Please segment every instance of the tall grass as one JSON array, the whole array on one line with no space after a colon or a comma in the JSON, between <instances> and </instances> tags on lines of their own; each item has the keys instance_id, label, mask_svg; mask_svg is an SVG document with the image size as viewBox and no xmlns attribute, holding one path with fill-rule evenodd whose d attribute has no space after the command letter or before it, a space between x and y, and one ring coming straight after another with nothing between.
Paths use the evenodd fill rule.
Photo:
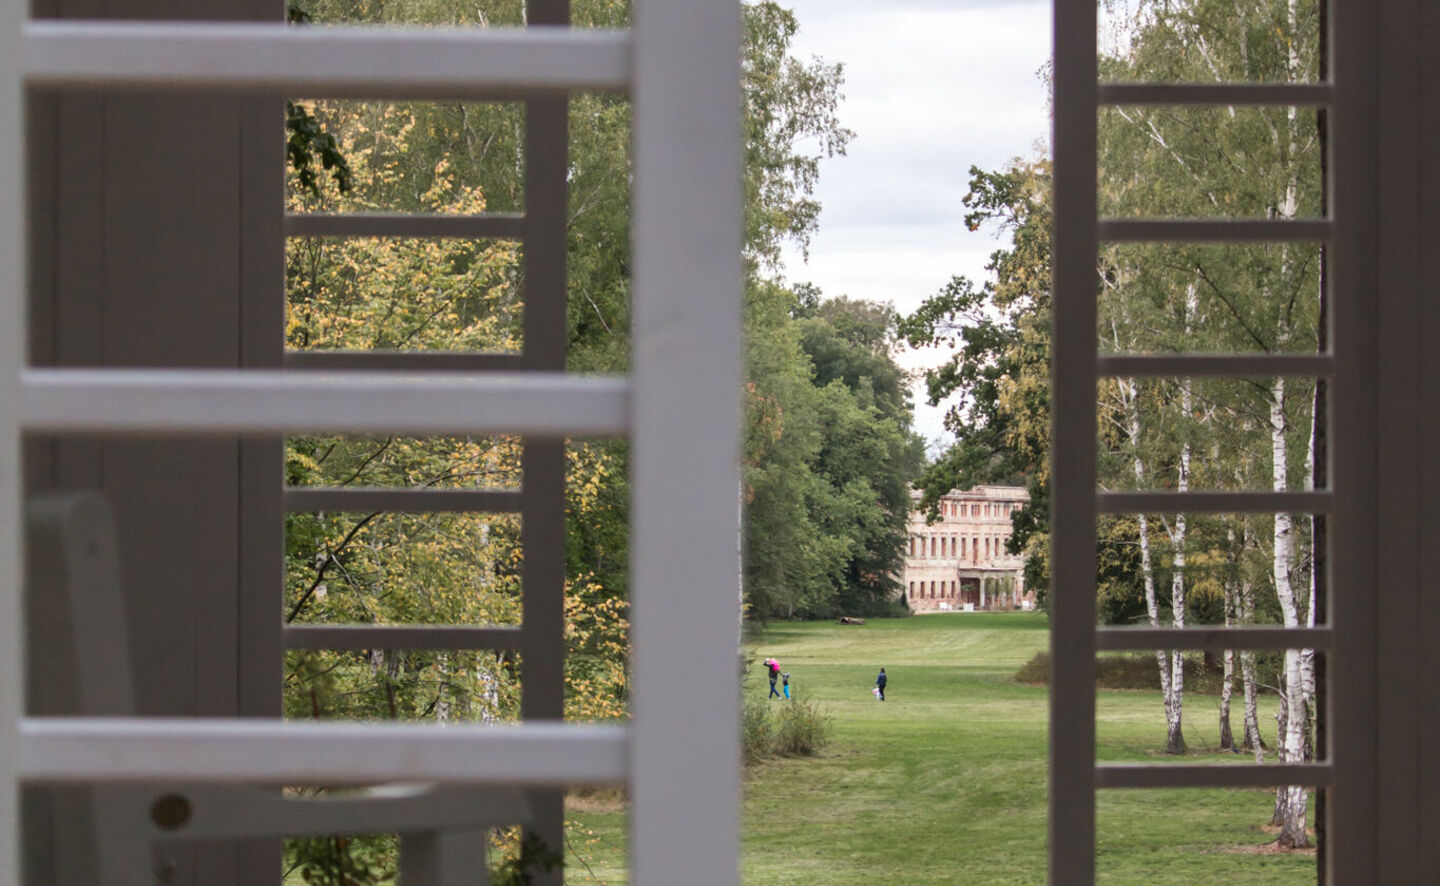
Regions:
<instances>
[{"instance_id":1,"label":"tall grass","mask_svg":"<svg viewBox=\"0 0 1440 886\"><path fill-rule=\"evenodd\" d=\"M771 757L814 755L830 742L832 723L816 703L802 700L797 697L782 701L747 699L743 706L742 729L742 754L744 762L749 765Z\"/></svg>"}]
</instances>

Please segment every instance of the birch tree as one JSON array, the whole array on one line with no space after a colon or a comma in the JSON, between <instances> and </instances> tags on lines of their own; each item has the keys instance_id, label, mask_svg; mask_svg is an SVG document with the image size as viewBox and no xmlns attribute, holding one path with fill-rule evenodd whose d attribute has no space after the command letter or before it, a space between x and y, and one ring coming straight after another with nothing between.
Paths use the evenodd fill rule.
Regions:
<instances>
[{"instance_id":1,"label":"birch tree","mask_svg":"<svg viewBox=\"0 0 1440 886\"><path fill-rule=\"evenodd\" d=\"M1221 108L1195 110L1120 108L1102 129L1101 166L1108 174L1111 164L1134 173L1113 189L1109 214L1294 218L1318 215L1320 191L1317 124L1312 113L1295 107L1253 109ZM1318 62L1317 6L1292 0L1243 0L1237 3L1194 0L1109 6L1122 22L1112 58L1101 64L1113 79L1301 82L1315 79ZM1290 351L1315 347L1317 248L1286 243L1262 248L1250 279L1238 279L1231 268L1206 260L1203 249L1178 250L1232 315L1229 334L1213 340L1219 350ZM1313 380L1274 378L1254 387L1253 402L1263 411L1270 452L1264 485L1279 492L1293 489L1292 459L1311 457ZM1293 515L1278 512L1271 519L1271 583L1286 627L1314 624L1313 594L1299 569L1311 571ZM1287 650L1281 690L1283 723L1276 738L1282 762L1306 760L1308 726L1313 705L1313 656L1301 650ZM1304 789L1292 786L1278 791L1276 816L1282 846L1306 846ZM1262 478L1242 475L1245 485Z\"/></svg>"}]
</instances>

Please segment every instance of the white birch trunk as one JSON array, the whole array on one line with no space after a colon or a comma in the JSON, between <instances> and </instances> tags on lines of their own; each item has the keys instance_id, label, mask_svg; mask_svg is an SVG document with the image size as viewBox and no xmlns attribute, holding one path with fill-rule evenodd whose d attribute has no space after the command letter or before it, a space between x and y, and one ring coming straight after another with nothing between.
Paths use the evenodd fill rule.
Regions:
<instances>
[{"instance_id":1,"label":"white birch trunk","mask_svg":"<svg viewBox=\"0 0 1440 886\"><path fill-rule=\"evenodd\" d=\"M1284 694L1282 707L1286 720L1278 742L1281 762L1298 763L1305 759L1306 712L1309 706L1301 650L1287 649L1285 655ZM1277 514L1275 520L1275 582L1285 627L1294 628L1312 617L1301 612L1291 576L1295 550L1294 525L1289 514ZM1277 814L1280 818L1281 832L1277 840L1280 846L1308 846L1306 830L1306 792L1302 786L1287 786L1277 790ZM1285 383L1282 377L1274 381L1271 408L1272 472L1275 491L1286 491L1288 487L1286 444ZM1298 215L1298 176L1293 173L1289 176L1279 213L1282 218L1293 219ZM1288 158L1293 165L1297 152L1298 108L1290 107L1288 111ZM1288 65L1292 76L1298 76L1301 65L1297 46L1293 40L1288 43ZM1298 32L1299 0L1288 0L1287 11L1291 35ZM1291 250L1288 244L1282 246L1282 280L1290 280L1293 272ZM1276 350L1282 350L1291 337L1288 322L1283 316L1276 336Z\"/></svg>"},{"instance_id":2,"label":"white birch trunk","mask_svg":"<svg viewBox=\"0 0 1440 886\"><path fill-rule=\"evenodd\" d=\"M1253 751L1257 765L1264 762L1264 743L1258 726L1257 685L1254 651L1246 650L1240 653L1243 700L1243 728L1242 747ZM1237 602L1237 618L1241 624L1253 624L1254 604L1254 587L1252 582L1242 575ZM1242 519L1242 552L1250 549L1255 545L1248 516Z\"/></svg>"},{"instance_id":3,"label":"white birch trunk","mask_svg":"<svg viewBox=\"0 0 1440 886\"><path fill-rule=\"evenodd\" d=\"M485 667L477 665L477 677L478 691L477 695L480 721L486 725L492 725L498 721L499 702L498 683L492 673Z\"/></svg>"},{"instance_id":4,"label":"white birch trunk","mask_svg":"<svg viewBox=\"0 0 1440 886\"><path fill-rule=\"evenodd\" d=\"M1219 745L1222 750L1236 750L1231 724L1231 703L1232 699L1235 669L1235 652L1228 649L1223 652L1222 682L1219 715L1220 738Z\"/></svg>"},{"instance_id":5,"label":"white birch trunk","mask_svg":"<svg viewBox=\"0 0 1440 886\"><path fill-rule=\"evenodd\" d=\"M447 726L451 719L451 704L449 688L450 680L449 654L441 651L437 656L437 661L436 665L439 678L435 706L435 717L437 722Z\"/></svg>"},{"instance_id":6,"label":"white birch trunk","mask_svg":"<svg viewBox=\"0 0 1440 886\"><path fill-rule=\"evenodd\" d=\"M1149 524L1147 515L1142 513L1138 517L1141 566L1148 620L1151 628L1158 628L1160 624L1149 535ZM1116 379L1126 411L1126 419L1131 440L1134 447L1132 465L1138 488L1143 488L1145 484L1145 468L1138 449L1140 433L1136 383L1130 379ZM1168 732L1173 718L1170 660L1164 649L1155 651Z\"/></svg>"},{"instance_id":7,"label":"white birch trunk","mask_svg":"<svg viewBox=\"0 0 1440 886\"><path fill-rule=\"evenodd\" d=\"M1175 628L1185 628L1186 587L1185 582L1186 553L1185 548L1187 525L1185 513L1179 513L1176 517L1169 534L1173 555L1172 584L1172 621ZM1171 695L1167 728L1166 753L1181 754L1186 750L1182 730L1184 679L1183 649L1170 652L1171 660ZM1177 492L1182 494L1189 491L1191 450L1188 440L1182 445L1177 480ZM1181 381L1181 402L1183 413L1182 432L1186 429L1193 405L1190 382L1186 379Z\"/></svg>"},{"instance_id":8,"label":"white birch trunk","mask_svg":"<svg viewBox=\"0 0 1440 886\"><path fill-rule=\"evenodd\" d=\"M1231 707L1235 669L1235 657L1233 649L1223 650L1222 681L1219 708L1219 748L1234 750L1235 746L1231 724ZM1223 611L1225 628L1232 628L1236 622L1238 589L1235 582L1227 580L1224 586ZM1236 540L1233 525L1227 527L1227 537L1231 551L1236 553ZM1234 557L1237 563L1241 558L1237 552Z\"/></svg>"},{"instance_id":9,"label":"white birch trunk","mask_svg":"<svg viewBox=\"0 0 1440 886\"><path fill-rule=\"evenodd\" d=\"M1300 650L1286 649L1282 705L1283 727L1279 731L1279 752L1281 763L1304 762L1305 700ZM1284 626L1291 629L1299 626L1301 615L1292 580L1292 568L1295 539L1293 521L1289 513L1276 513L1274 530L1274 580ZM1281 825L1280 844L1286 846L1304 846L1309 844L1305 831L1306 811L1306 795L1303 787L1290 786L1277 789L1276 817ZM1273 489L1284 492L1289 487L1285 439L1289 423L1285 411L1285 380L1277 377L1272 386L1271 416Z\"/></svg>"},{"instance_id":10,"label":"white birch trunk","mask_svg":"<svg viewBox=\"0 0 1440 886\"><path fill-rule=\"evenodd\" d=\"M1300 650L1301 691L1304 702L1305 759L1313 760L1315 755L1313 745L1316 715L1315 649ZM1311 550L1308 593L1301 605L1302 620L1307 628L1314 628L1316 623L1317 570L1313 554L1316 537L1315 515L1309 517ZM1305 489L1312 492L1315 487L1315 459L1317 436L1316 414L1312 406L1311 423L1306 456Z\"/></svg>"}]
</instances>

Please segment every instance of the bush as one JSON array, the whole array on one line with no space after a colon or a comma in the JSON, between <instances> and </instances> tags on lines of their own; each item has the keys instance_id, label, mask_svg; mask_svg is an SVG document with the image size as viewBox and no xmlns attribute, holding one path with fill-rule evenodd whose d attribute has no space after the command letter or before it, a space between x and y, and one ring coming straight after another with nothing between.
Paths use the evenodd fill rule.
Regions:
<instances>
[{"instance_id":1,"label":"bush","mask_svg":"<svg viewBox=\"0 0 1440 886\"><path fill-rule=\"evenodd\" d=\"M1049 685L1049 660L1048 653L1042 651L1037 653L1017 671L1014 677L1016 682L1031 685Z\"/></svg>"},{"instance_id":2,"label":"bush","mask_svg":"<svg viewBox=\"0 0 1440 886\"><path fill-rule=\"evenodd\" d=\"M744 702L742 713L742 757L746 765L751 765L769 757L813 755L829 743L831 722L821 711L817 704L793 698L772 704L769 700L749 699Z\"/></svg>"},{"instance_id":3,"label":"bush","mask_svg":"<svg viewBox=\"0 0 1440 886\"><path fill-rule=\"evenodd\" d=\"M750 765L770 755L773 742L773 729L768 704L757 699L751 699L744 702L742 714L742 758L745 764Z\"/></svg>"},{"instance_id":4,"label":"bush","mask_svg":"<svg viewBox=\"0 0 1440 886\"><path fill-rule=\"evenodd\" d=\"M793 699L788 703L780 705L777 712L773 743L776 754L789 756L812 755L829 743L830 720L822 714L816 704Z\"/></svg>"}]
</instances>

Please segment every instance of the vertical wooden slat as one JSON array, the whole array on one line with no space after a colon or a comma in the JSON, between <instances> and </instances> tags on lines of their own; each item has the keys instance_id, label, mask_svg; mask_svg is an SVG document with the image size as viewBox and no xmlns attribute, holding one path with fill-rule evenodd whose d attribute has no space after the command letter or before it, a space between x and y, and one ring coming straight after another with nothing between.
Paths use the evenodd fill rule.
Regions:
<instances>
[{"instance_id":1,"label":"vertical wooden slat","mask_svg":"<svg viewBox=\"0 0 1440 886\"><path fill-rule=\"evenodd\" d=\"M1420 525L1421 490L1434 487L1415 482L1424 472L1418 428L1424 417L1413 407L1420 402L1420 302L1417 283L1421 191L1415 184L1422 179L1418 139L1421 110L1417 69L1419 63L1418 0L1390 0L1378 6L1380 34L1388 50L1378 59L1379 90L1388 98L1377 106L1378 124L1387 135L1378 143L1376 196L1386 211L1378 219L1378 242L1385 244L1384 261L1377 266L1378 332L1386 346L1377 353L1378 417L1386 431L1378 440L1377 518L1387 554L1376 563L1375 586L1385 591L1375 596L1379 648L1403 662L1419 661L1422 641L1416 616L1423 606L1420 590L1421 556L1418 533L1406 529ZM1376 807L1376 883L1423 882L1415 863L1422 836L1416 776L1422 764L1419 719L1421 682L1427 678L1419 667L1389 668L1376 685L1375 705L1382 759L1400 764L1379 766L1375 788L1387 801Z\"/></svg>"},{"instance_id":2,"label":"vertical wooden slat","mask_svg":"<svg viewBox=\"0 0 1440 886\"><path fill-rule=\"evenodd\" d=\"M523 447L522 467L525 490L521 528L523 607L520 644L522 667L522 717L526 720L563 720L564 708L565 446L558 442L527 442ZM530 793L532 829L550 849L563 852L563 791L541 790ZM542 886L561 883L561 871L534 875Z\"/></svg>"},{"instance_id":3,"label":"vertical wooden slat","mask_svg":"<svg viewBox=\"0 0 1440 886\"><path fill-rule=\"evenodd\" d=\"M1440 55L1433 48L1440 45L1440 6L1424 1L1414 3L1415 17L1410 23L1416 35L1416 72L1418 83L1430 85L1417 90L1415 107L1420 116L1418 179L1419 228L1414 232L1421 245L1412 290L1419 304L1420 336L1423 342L1434 342L1440 335L1440 301L1434 297L1434 281L1440 278L1440 254L1432 247L1440 230L1440 131L1440 108L1433 100L1435 84L1440 83ZM1422 739L1440 735L1440 681L1423 678L1440 663L1440 651L1432 640L1440 635L1440 601L1433 592L1433 581L1417 587L1418 614L1412 625L1430 659L1422 665L1416 702L1419 709L1413 728L1417 730L1417 746L1429 749ZM1418 821L1422 823L1421 838L1416 842L1416 871L1440 871L1440 841L1432 838L1436 822L1440 820L1440 761L1434 753L1421 752L1414 787L1419 793ZM1418 360L1421 380L1420 397L1410 405L1419 415L1422 451L1432 453L1440 443L1440 411L1434 408L1435 392L1440 391L1440 361ZM1420 518L1410 531L1419 539L1440 539L1440 464L1432 457L1419 458L1419 487L1422 491ZM1429 578L1431 573L1418 569L1417 580Z\"/></svg>"},{"instance_id":4,"label":"vertical wooden slat","mask_svg":"<svg viewBox=\"0 0 1440 886\"><path fill-rule=\"evenodd\" d=\"M17 772L17 722L23 714L23 688L25 684L23 614L21 599L21 563L20 438L18 420L19 373L25 357L25 280L23 118L19 36L27 5L19 0L11 0L0 6L0 882L19 883L19 788Z\"/></svg>"},{"instance_id":5,"label":"vertical wooden slat","mask_svg":"<svg viewBox=\"0 0 1440 886\"><path fill-rule=\"evenodd\" d=\"M239 453L239 572L237 617L240 659L236 697L239 716L281 717L283 643L281 636L284 577L283 438L242 438ZM239 335L239 363L242 368L280 369L284 358L285 296L283 213L284 205L284 159L274 148L283 137L284 104L279 98L246 98L240 104L240 171L237 196L240 208L240 299L237 308Z\"/></svg>"},{"instance_id":6,"label":"vertical wooden slat","mask_svg":"<svg viewBox=\"0 0 1440 886\"><path fill-rule=\"evenodd\" d=\"M1337 775L1330 793L1325 882L1332 884L1377 882L1377 761L1376 686L1377 540L1388 531L1408 532L1410 527L1377 525L1378 423L1380 416L1411 408L1376 385L1377 359L1377 167L1375 131L1380 96L1376 91L1377 5L1353 0L1338 0L1331 5L1331 68L1337 96L1329 124L1333 150L1327 187L1337 231L1329 256L1330 336L1337 369L1332 383L1331 460L1335 506L1331 527L1329 619L1336 627L1336 648L1327 673L1328 740Z\"/></svg>"},{"instance_id":7,"label":"vertical wooden slat","mask_svg":"<svg viewBox=\"0 0 1440 886\"><path fill-rule=\"evenodd\" d=\"M531 98L525 102L525 216L523 224L524 307L521 363L528 369L561 371L565 369L567 345L568 96ZM525 441L522 454L524 497L522 516L523 581L522 658L522 715L527 720L558 720L564 717L565 445L562 441ZM549 848L564 853L563 790L531 791L532 830ZM528 0L527 25L565 25L570 22L570 0ZM539 886L559 886L564 880L562 870L536 873Z\"/></svg>"},{"instance_id":8,"label":"vertical wooden slat","mask_svg":"<svg viewBox=\"0 0 1440 886\"><path fill-rule=\"evenodd\" d=\"M633 637L630 850L637 884L735 884L738 876L738 804L739 788L737 602L738 573L736 555L740 388L741 201L739 56L740 8L733 0L638 0L634 9L634 194L632 241L634 253L632 579Z\"/></svg>"},{"instance_id":9,"label":"vertical wooden slat","mask_svg":"<svg viewBox=\"0 0 1440 886\"><path fill-rule=\"evenodd\" d=\"M239 441L236 631L238 636L235 714L242 717L281 717L284 667L284 646L281 623L284 591L284 440L279 437L246 437ZM284 105L281 99L267 96L243 98L240 102L239 246L240 250L240 299L237 305L241 367L277 369L283 365L286 295L283 228L285 160L274 147L284 138ZM238 883L273 883L282 879L282 843L276 839L242 843L237 854ZM279 17L283 10L267 0L250 0L248 10L255 19Z\"/></svg>"},{"instance_id":10,"label":"vertical wooden slat","mask_svg":"<svg viewBox=\"0 0 1440 886\"><path fill-rule=\"evenodd\" d=\"M1052 553L1051 626L1049 871L1050 883L1087 884L1094 882L1095 803L1094 663L1095 651L1096 329L1096 116L1097 112L1096 7L1094 0L1056 0L1053 10L1054 94L1053 104L1054 194L1052 381Z\"/></svg>"}]
</instances>

